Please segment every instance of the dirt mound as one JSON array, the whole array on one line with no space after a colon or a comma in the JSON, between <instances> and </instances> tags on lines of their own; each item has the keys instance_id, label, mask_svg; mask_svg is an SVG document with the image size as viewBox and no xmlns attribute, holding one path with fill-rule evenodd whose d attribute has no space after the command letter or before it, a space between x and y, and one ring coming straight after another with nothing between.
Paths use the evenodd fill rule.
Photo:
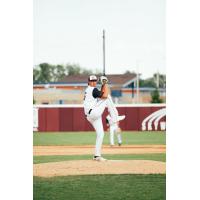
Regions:
<instances>
[{"instance_id":1,"label":"dirt mound","mask_svg":"<svg viewBox=\"0 0 200 200\"><path fill-rule=\"evenodd\" d=\"M34 146L33 149L33 153L35 156L44 155L86 155L93 154L94 152L94 146L90 145L84 145L82 146ZM137 154L156 153L165 153L166 151L166 146L164 145L124 145L120 147L116 146L115 147L111 147L108 145L104 145L102 149L102 154Z\"/></svg>"},{"instance_id":2,"label":"dirt mound","mask_svg":"<svg viewBox=\"0 0 200 200\"><path fill-rule=\"evenodd\" d=\"M110 160L102 162L95 161L91 160L80 160L76 161L70 161L58 162L48 163L38 164L34 164L33 169L33 175L36 176L46 177L61 176L73 175L100 174L157 174L161 174L166 173L166 166L164 162L153 161L143 160Z\"/></svg>"}]
</instances>

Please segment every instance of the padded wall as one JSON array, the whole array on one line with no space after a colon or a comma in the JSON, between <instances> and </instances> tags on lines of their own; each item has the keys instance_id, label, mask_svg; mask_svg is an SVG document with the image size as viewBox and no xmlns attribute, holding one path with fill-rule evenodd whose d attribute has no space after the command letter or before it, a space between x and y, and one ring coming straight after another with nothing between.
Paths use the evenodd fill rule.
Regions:
<instances>
[{"instance_id":1,"label":"padded wall","mask_svg":"<svg viewBox=\"0 0 200 200\"><path fill-rule=\"evenodd\" d=\"M59 131L93 131L93 127L92 126L87 120L85 116L84 111L82 107L73 107L67 108L69 107L65 108L39 108L39 124L38 131L46 132L50 131L54 132ZM136 107L132 106L134 107L119 107L117 108L120 115L124 115L125 113L126 117L125 120L124 120L120 122L120 126L122 130L135 131L141 130L141 125L143 120L152 113L164 107ZM105 119L108 113L107 110L105 110L102 117L103 126L105 131L107 128L106 124ZM159 120L162 121L166 121L166 116ZM159 129L160 131L160 127L159 125Z\"/></svg>"}]
</instances>

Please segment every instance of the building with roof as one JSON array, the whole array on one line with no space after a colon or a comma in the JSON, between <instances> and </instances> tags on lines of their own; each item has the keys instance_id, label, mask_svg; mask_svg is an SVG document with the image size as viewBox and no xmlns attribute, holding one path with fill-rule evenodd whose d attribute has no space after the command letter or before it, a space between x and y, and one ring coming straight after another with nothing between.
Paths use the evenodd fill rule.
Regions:
<instances>
[{"instance_id":1,"label":"building with roof","mask_svg":"<svg viewBox=\"0 0 200 200\"><path fill-rule=\"evenodd\" d=\"M53 82L46 84L33 84L33 94L36 104L79 104L83 102L84 92L87 85L88 75L69 75L71 76L66 76L57 82ZM137 75L133 73L128 74L115 74L107 75L111 91L111 95L115 103L135 103L137 98L136 97ZM155 88L140 88L139 99L139 103L149 103L151 99L151 92ZM165 89L159 89L161 97L165 100ZM101 85L97 85L100 89Z\"/></svg>"}]
</instances>

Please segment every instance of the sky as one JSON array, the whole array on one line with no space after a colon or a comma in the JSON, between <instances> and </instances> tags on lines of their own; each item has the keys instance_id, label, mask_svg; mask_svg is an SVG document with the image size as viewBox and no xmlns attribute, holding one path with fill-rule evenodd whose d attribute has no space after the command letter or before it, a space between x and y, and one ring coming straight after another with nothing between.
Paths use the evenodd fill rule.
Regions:
<instances>
[{"instance_id":1,"label":"sky","mask_svg":"<svg viewBox=\"0 0 200 200\"><path fill-rule=\"evenodd\" d=\"M34 0L34 67L40 63L45 62L53 64L60 64L75 63L85 68L95 70L103 70L103 64L102 35L103 29L105 29L106 39L106 74L118 74L123 73L128 70L141 73L143 78L151 77L154 73L158 72L162 74L166 72L165 39L166 30L165 15L165 0Z\"/></svg>"}]
</instances>

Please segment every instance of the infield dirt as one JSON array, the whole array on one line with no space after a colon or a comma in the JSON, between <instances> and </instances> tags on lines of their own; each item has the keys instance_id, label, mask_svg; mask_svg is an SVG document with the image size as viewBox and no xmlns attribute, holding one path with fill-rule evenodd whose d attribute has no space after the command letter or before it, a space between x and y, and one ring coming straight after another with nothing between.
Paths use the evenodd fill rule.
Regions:
<instances>
[{"instance_id":1,"label":"infield dirt","mask_svg":"<svg viewBox=\"0 0 200 200\"><path fill-rule=\"evenodd\" d=\"M82 146L34 146L33 149L33 154L34 156L51 155L86 155L93 154L94 152L94 146L92 145L84 145ZM124 145L120 147L117 146L111 147L108 145L104 145L102 149L102 154L139 154L158 153L165 153L166 151L166 145Z\"/></svg>"},{"instance_id":2,"label":"infield dirt","mask_svg":"<svg viewBox=\"0 0 200 200\"><path fill-rule=\"evenodd\" d=\"M75 175L98 174L161 174L166 173L166 164L163 162L154 161L146 160L110 160L103 162L99 162L91 160L78 160L74 161L70 161L54 162L48 163L34 164L33 169L33 175L36 176L46 177L59 176ZM82 146L33 146L33 152L34 156L51 155L89 155L93 154L94 150L94 146L90 145L86 145ZM160 153L166 153L166 145L124 145L120 147L116 146L115 147L111 147L105 144L102 149L102 154L137 154Z\"/></svg>"}]
</instances>

